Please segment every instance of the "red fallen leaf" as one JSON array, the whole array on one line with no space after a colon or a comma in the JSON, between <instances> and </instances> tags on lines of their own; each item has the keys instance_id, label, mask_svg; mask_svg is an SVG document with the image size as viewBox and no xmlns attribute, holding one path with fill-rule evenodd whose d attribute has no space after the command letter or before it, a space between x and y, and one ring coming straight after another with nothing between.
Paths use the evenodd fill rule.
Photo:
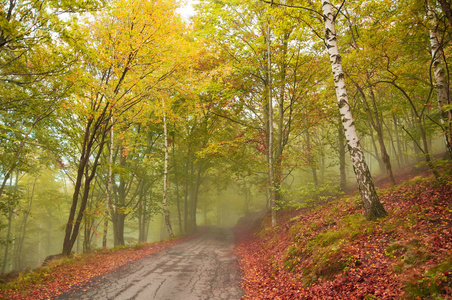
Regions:
<instances>
[{"instance_id":1,"label":"red fallen leaf","mask_svg":"<svg viewBox=\"0 0 452 300\"><path fill-rule=\"evenodd\" d=\"M0 291L0 299L32 299L37 300L53 298L64 292L68 291L75 286L80 286L86 283L92 277L103 274L129 262L136 260L177 243L192 238L186 237L181 239L145 245L140 249L130 248L116 251L112 253L93 253L74 260L73 265L67 265L63 264L54 266L52 271L53 278L45 277L41 283L30 284L19 290L4 290Z\"/></svg>"},{"instance_id":2,"label":"red fallen leaf","mask_svg":"<svg viewBox=\"0 0 452 300\"><path fill-rule=\"evenodd\" d=\"M448 209L452 195L452 186L436 187L428 182L390 192L381 197L391 216L376 222L371 233L359 235L353 239L348 240L343 249L354 259L358 260L359 264L335 276L331 280L317 279L306 289L302 284L303 270L315 266L314 262L303 255L298 260L299 265L294 272L288 272L284 267L284 258L290 245L297 242L302 248L303 242L312 238L324 229L307 226L311 224L327 224L325 217L333 204L315 212L304 211L292 212L285 212L278 221L280 226L276 229L267 229L258 236L249 235L248 239L243 234L238 240L236 251L244 276L243 288L246 292L245 299L361 299L368 295L378 295L380 299L391 299L405 297L403 289L405 281L418 275L420 280L427 271L452 254L452 235L451 231L452 217ZM393 258L385 252L391 244L397 243L403 245L413 241L417 242L429 255L424 263L409 267L408 271L398 274L391 270L401 260L397 257ZM335 217L337 222L346 215L360 212L360 208L349 204L339 203ZM395 226L391 229L386 228L388 223L400 224L411 222L411 229L407 230L402 226ZM444 287L443 292L447 296L452 297L451 288ZM298 235L290 234L291 228L296 223ZM290 221L298 215L297 223ZM433 220L448 220L446 223Z\"/></svg>"}]
</instances>

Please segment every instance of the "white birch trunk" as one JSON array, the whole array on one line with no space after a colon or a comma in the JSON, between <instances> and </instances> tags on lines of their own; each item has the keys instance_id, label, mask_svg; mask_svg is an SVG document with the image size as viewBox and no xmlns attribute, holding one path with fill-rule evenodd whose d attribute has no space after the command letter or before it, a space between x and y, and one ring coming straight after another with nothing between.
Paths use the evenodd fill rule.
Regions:
<instances>
[{"instance_id":1,"label":"white birch trunk","mask_svg":"<svg viewBox=\"0 0 452 300\"><path fill-rule=\"evenodd\" d=\"M322 0L322 5L326 32L325 39L330 59L335 85L336 94L342 123L343 125L352 163L356 177L364 208L365 214L367 219L374 219L382 217L387 214L380 202L373 183L372 178L365 160L363 152L359 140L349 104L345 82L345 78L341 62L341 58L337 44L337 38L335 30L335 24L333 8L330 0Z\"/></svg>"},{"instance_id":2,"label":"white birch trunk","mask_svg":"<svg viewBox=\"0 0 452 300\"><path fill-rule=\"evenodd\" d=\"M432 62L432 67L433 71L438 104L441 118L441 122L444 127L444 135L446 148L451 158L452 158L452 129L450 123L452 120L452 115L451 111L444 111L442 106L449 104L448 82L445 74L443 54L444 55L437 30L437 26L438 24L436 16L430 4L428 4L428 8L427 15L429 20L430 32L430 39Z\"/></svg>"},{"instance_id":3,"label":"white birch trunk","mask_svg":"<svg viewBox=\"0 0 452 300\"><path fill-rule=\"evenodd\" d=\"M272 227L275 227L277 224L275 204L275 195L274 174L273 151L273 112L272 89L272 85L271 62L271 28L269 23L268 25L267 46L268 62L267 70L268 74L268 112L269 116L268 135L268 169L269 183L270 205L272 221Z\"/></svg>"},{"instance_id":4,"label":"white birch trunk","mask_svg":"<svg viewBox=\"0 0 452 300\"><path fill-rule=\"evenodd\" d=\"M165 149L164 160L164 167L163 190L163 199L162 203L165 222L169 236L173 239L174 235L172 228L167 205L167 191L168 169L168 143L167 128L166 115L164 101L163 103L163 115L164 137L164 145Z\"/></svg>"}]
</instances>

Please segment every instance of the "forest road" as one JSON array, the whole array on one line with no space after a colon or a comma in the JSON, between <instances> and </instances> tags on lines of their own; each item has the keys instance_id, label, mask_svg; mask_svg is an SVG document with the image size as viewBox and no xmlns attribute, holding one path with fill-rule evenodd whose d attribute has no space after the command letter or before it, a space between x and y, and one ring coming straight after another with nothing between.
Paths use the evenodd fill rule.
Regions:
<instances>
[{"instance_id":1,"label":"forest road","mask_svg":"<svg viewBox=\"0 0 452 300\"><path fill-rule=\"evenodd\" d=\"M84 286L68 294L59 295L58 300L75 299L93 299L100 300L104 299L171 300L208 300L206 299L217 300L223 299L232 300L240 299L243 293L240 287L241 276L236 259L233 255L234 239L231 229L215 228L206 228L199 236L173 246L121 267L102 276L97 277Z\"/></svg>"}]
</instances>

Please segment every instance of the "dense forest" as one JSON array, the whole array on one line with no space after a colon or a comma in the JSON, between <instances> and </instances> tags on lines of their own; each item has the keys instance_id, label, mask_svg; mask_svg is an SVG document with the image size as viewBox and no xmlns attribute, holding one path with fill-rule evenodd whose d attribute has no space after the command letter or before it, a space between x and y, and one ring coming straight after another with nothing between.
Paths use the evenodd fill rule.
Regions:
<instances>
[{"instance_id":1,"label":"dense forest","mask_svg":"<svg viewBox=\"0 0 452 300\"><path fill-rule=\"evenodd\" d=\"M189 19L181 16L181 3L168 0L139 1L123 0L34 0L0 0L0 254L2 273L38 266L49 255L88 252L98 248L140 243L193 233L199 225L231 226L245 213L267 209L272 212L272 226L278 225L278 212L318 196L338 194L350 188L359 187L364 215L369 219L384 217L386 212L373 185L372 176L383 175L394 185L396 170L415 164L424 165L440 181L437 166L452 155L452 108L450 100L449 62L451 58L452 10L449 0L367 0L333 1L202 0L194 5L196 13Z\"/></svg>"}]
</instances>

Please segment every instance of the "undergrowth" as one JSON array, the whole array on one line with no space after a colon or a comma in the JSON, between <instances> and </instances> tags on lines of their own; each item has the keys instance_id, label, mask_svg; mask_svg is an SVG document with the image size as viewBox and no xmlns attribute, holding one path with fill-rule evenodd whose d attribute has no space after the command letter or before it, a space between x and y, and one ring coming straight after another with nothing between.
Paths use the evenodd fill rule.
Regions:
<instances>
[{"instance_id":1,"label":"undergrowth","mask_svg":"<svg viewBox=\"0 0 452 300\"><path fill-rule=\"evenodd\" d=\"M452 299L452 181L449 173L444 172L441 184L430 178L417 178L404 184L379 191L380 198L389 214L388 217L374 221L369 221L364 218L361 209L361 204L358 196L345 196L321 205L289 212L280 213L277 228L269 229L270 223L267 219L263 230L258 235L242 237L236 250L245 276L242 286L246 293L245 299L393 299L397 298L418 299Z\"/></svg>"}]
</instances>

